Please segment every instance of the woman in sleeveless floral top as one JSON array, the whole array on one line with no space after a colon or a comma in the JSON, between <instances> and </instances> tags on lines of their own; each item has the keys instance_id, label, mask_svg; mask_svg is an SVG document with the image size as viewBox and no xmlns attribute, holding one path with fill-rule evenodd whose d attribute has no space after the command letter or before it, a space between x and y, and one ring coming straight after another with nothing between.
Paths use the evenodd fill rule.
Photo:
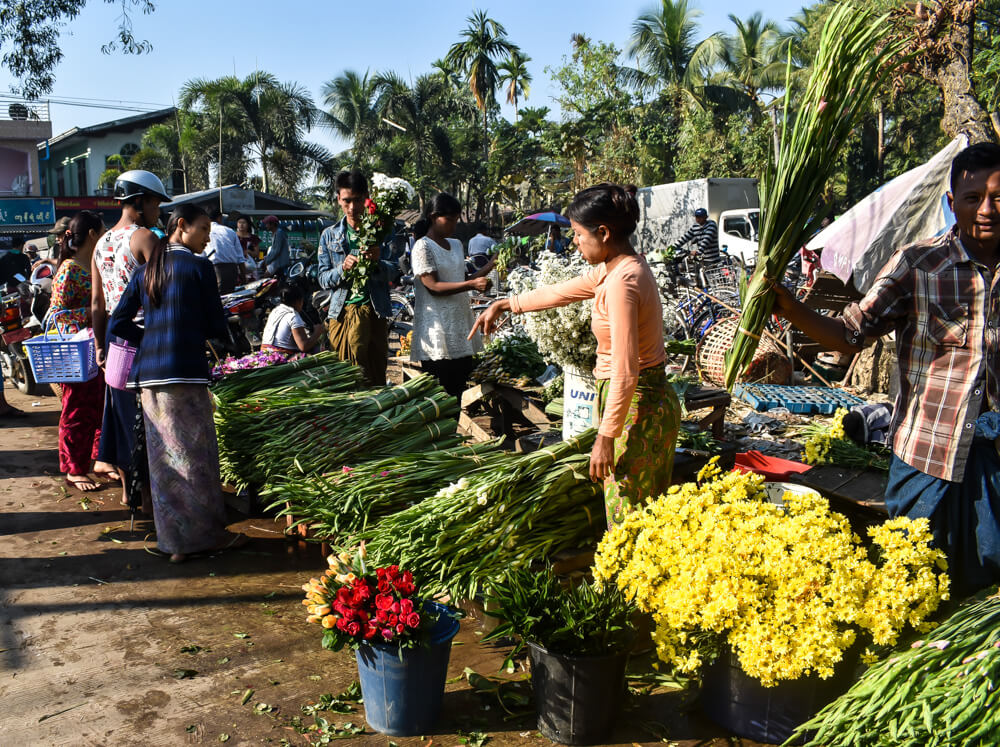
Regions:
<instances>
[{"instance_id":1,"label":"woman in sleeveless floral top","mask_svg":"<svg viewBox=\"0 0 1000 747\"><path fill-rule=\"evenodd\" d=\"M99 371L97 377L86 382L64 383L61 387L62 408L59 425L59 453L60 469L66 476L67 483L83 491L97 490L98 484L90 474L92 460L96 459L99 444L105 385L103 373ZM71 241L76 254L61 262L53 279L51 303L48 314L62 333L71 335L90 326L91 274L91 258L103 228L101 217L97 213L82 210L70 222Z\"/></svg>"}]
</instances>

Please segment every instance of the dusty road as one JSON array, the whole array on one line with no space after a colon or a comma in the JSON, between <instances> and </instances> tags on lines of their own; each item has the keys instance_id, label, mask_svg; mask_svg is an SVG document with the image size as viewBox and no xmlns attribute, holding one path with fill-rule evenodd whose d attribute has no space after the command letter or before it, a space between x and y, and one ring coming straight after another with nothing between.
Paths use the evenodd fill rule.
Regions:
<instances>
[{"instance_id":1,"label":"dusty road","mask_svg":"<svg viewBox=\"0 0 1000 747\"><path fill-rule=\"evenodd\" d=\"M341 694L357 677L352 653L322 651L317 627L304 623L300 584L326 566L316 547L304 551L283 537L279 527L265 517L239 524L255 540L241 550L174 566L146 551L154 545L152 520L139 520L130 533L128 512L120 506L120 490L109 486L87 496L64 486L57 463L58 402L53 396L27 398L7 388L8 399L31 416L0 425L0 745L56 745L307 744L318 735L299 733L315 719L301 710L325 694ZM492 676L500 666L504 651L479 644L480 621L467 618L453 650L442 717L434 735L393 741L401 745L483 744L483 734L495 745L549 745L536 733L531 714L508 719L496 699L474 693L462 676L465 667ZM710 744L720 731L677 712L684 696L663 690L632 699L614 739L624 745L670 742ZM318 713L336 725L365 726L361 705L346 713ZM368 732L345 738L343 744L389 745L389 738Z\"/></svg>"}]
</instances>

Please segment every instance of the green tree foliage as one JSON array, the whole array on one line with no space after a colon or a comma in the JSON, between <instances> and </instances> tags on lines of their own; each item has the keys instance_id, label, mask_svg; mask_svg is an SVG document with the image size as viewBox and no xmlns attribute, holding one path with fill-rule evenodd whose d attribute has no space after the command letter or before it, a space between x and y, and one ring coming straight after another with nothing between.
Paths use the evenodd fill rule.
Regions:
<instances>
[{"instance_id":1,"label":"green tree foliage","mask_svg":"<svg viewBox=\"0 0 1000 747\"><path fill-rule=\"evenodd\" d=\"M482 115L484 142L484 161L488 156L488 117L491 111L496 108L496 92L500 84L501 76L498 65L505 59L510 59L519 49L509 40L505 27L494 19L489 18L485 11L477 10L467 18L467 27L461 32L459 41L451 45L444 61L455 70L460 71L465 75L470 90Z\"/></svg>"},{"instance_id":2,"label":"green tree foliage","mask_svg":"<svg viewBox=\"0 0 1000 747\"><path fill-rule=\"evenodd\" d=\"M0 5L0 49L3 53L0 61L18 81L12 90L29 98L36 98L51 91L55 80L54 70L64 55L59 47L60 29L79 15L86 5L86 0L1 0ZM116 38L104 44L101 49L105 54L120 51L126 54L141 54L151 50L152 46L148 41L137 39L133 33L132 15L137 11L149 15L156 9L152 0L103 0L121 6L122 11Z\"/></svg>"},{"instance_id":3,"label":"green tree foliage","mask_svg":"<svg viewBox=\"0 0 1000 747\"><path fill-rule=\"evenodd\" d=\"M244 183L253 165L260 168L262 189L290 197L295 196L304 176L313 173L329 160L329 154L321 147L306 140L306 135L317 120L317 111L309 93L298 84L279 81L270 73L255 73L243 79L230 75L215 80L195 79L187 82L181 90L180 103L183 108L201 113L206 133L215 122L221 145L216 143L214 163L222 159L221 182Z\"/></svg>"}]
</instances>

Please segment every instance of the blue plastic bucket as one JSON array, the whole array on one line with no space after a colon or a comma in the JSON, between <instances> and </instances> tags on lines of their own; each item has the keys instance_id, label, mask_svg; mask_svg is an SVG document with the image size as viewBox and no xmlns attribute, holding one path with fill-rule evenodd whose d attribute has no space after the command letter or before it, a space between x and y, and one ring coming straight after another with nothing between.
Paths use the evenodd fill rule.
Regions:
<instances>
[{"instance_id":1,"label":"blue plastic bucket","mask_svg":"<svg viewBox=\"0 0 1000 747\"><path fill-rule=\"evenodd\" d=\"M401 650L386 644L363 645L355 651L367 722L371 728L386 735L399 736L410 736L423 734L429 731L436 721L440 710L446 679L452 640L459 631L459 622L447 614L448 608L436 603L427 603L426 608L440 615L431 631L429 645Z\"/></svg>"}]
</instances>

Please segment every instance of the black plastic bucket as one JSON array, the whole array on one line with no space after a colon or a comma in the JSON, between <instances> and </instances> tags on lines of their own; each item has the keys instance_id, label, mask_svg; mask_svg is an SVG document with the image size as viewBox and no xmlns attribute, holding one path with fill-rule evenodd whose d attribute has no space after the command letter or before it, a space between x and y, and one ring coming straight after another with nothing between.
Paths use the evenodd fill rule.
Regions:
<instances>
[{"instance_id":1,"label":"black plastic bucket","mask_svg":"<svg viewBox=\"0 0 1000 747\"><path fill-rule=\"evenodd\" d=\"M597 744L607 741L620 710L625 686L625 671L628 654L622 653L597 657L576 657L554 654L537 645L529 643L533 686L538 715L537 728L546 737L555 742L573 745Z\"/></svg>"},{"instance_id":2,"label":"black plastic bucket","mask_svg":"<svg viewBox=\"0 0 1000 747\"><path fill-rule=\"evenodd\" d=\"M798 726L806 721L850 687L855 663L850 655L836 667L833 677L825 680L813 675L790 681L784 681L773 687L765 688L756 680L743 672L735 654L727 649L719 655L715 662L704 670L702 680L701 701L703 710L711 720L737 735L762 742L781 744L788 740Z\"/></svg>"}]
</instances>

